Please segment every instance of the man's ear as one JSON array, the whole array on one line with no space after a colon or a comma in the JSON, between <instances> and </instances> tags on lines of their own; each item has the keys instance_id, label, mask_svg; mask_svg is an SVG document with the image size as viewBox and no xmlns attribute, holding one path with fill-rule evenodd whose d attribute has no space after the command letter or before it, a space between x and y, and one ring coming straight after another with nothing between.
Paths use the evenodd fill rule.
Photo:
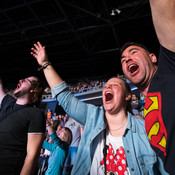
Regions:
<instances>
[{"instance_id":1,"label":"man's ear","mask_svg":"<svg viewBox=\"0 0 175 175\"><path fill-rule=\"evenodd\" d=\"M33 89L30 90L31 94L32 93L36 91Z\"/></svg>"},{"instance_id":2,"label":"man's ear","mask_svg":"<svg viewBox=\"0 0 175 175\"><path fill-rule=\"evenodd\" d=\"M157 63L157 58L155 54L151 53L150 55L149 53L152 63L155 63L153 64Z\"/></svg>"}]
</instances>

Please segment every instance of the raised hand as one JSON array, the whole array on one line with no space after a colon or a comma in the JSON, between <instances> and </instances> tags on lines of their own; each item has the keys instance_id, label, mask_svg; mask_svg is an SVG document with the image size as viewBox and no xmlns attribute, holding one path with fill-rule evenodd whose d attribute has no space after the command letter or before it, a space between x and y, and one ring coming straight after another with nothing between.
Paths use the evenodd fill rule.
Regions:
<instances>
[{"instance_id":1,"label":"raised hand","mask_svg":"<svg viewBox=\"0 0 175 175\"><path fill-rule=\"evenodd\" d=\"M33 55L36 59L39 65L42 66L49 62L48 58L46 53L45 46L42 46L40 42L38 42L33 45L35 46L31 48L32 52L31 50L31 55Z\"/></svg>"}]
</instances>

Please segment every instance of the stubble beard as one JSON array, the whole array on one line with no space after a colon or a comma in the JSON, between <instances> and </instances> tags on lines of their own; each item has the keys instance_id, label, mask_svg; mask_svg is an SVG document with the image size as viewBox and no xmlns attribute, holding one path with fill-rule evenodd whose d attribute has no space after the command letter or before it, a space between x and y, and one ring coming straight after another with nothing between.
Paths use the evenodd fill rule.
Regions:
<instances>
[{"instance_id":1,"label":"stubble beard","mask_svg":"<svg viewBox=\"0 0 175 175\"><path fill-rule=\"evenodd\" d=\"M20 90L16 92L14 92L14 96L18 98L24 95L24 91Z\"/></svg>"}]
</instances>

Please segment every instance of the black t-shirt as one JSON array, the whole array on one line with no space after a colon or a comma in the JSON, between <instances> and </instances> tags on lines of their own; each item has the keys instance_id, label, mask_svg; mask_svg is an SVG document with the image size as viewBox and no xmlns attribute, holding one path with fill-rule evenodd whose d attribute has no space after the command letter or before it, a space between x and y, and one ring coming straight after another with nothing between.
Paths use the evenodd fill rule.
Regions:
<instances>
[{"instance_id":1,"label":"black t-shirt","mask_svg":"<svg viewBox=\"0 0 175 175\"><path fill-rule=\"evenodd\" d=\"M0 118L0 174L19 174L23 165L26 154L27 141L27 137L28 133L33 133L31 134L40 133L45 133L45 126L46 128L45 118L44 114L37 108L31 105L19 105L15 103L16 101L12 96L6 95L2 101L1 105Z\"/></svg>"},{"instance_id":2,"label":"black t-shirt","mask_svg":"<svg viewBox=\"0 0 175 175\"><path fill-rule=\"evenodd\" d=\"M175 102L174 104L175 96L175 53L172 52L161 46L160 49L160 53L158 63L158 69L151 82L146 99L145 104L145 126L148 138L153 148L158 155L163 161L165 166L165 170L171 174L175 174L175 165L174 167L175 159Z\"/></svg>"}]
</instances>

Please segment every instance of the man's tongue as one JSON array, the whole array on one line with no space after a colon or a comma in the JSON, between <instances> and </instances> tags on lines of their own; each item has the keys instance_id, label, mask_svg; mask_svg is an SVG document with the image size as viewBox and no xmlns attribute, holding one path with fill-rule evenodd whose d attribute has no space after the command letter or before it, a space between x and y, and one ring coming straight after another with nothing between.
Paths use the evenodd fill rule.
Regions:
<instances>
[{"instance_id":1,"label":"man's tongue","mask_svg":"<svg viewBox=\"0 0 175 175\"><path fill-rule=\"evenodd\" d=\"M140 66L137 65L132 66L130 67L130 71L131 73L135 72L138 68Z\"/></svg>"},{"instance_id":2,"label":"man's tongue","mask_svg":"<svg viewBox=\"0 0 175 175\"><path fill-rule=\"evenodd\" d=\"M106 101L108 101L112 100L113 96L111 93L107 93L106 96Z\"/></svg>"}]
</instances>

